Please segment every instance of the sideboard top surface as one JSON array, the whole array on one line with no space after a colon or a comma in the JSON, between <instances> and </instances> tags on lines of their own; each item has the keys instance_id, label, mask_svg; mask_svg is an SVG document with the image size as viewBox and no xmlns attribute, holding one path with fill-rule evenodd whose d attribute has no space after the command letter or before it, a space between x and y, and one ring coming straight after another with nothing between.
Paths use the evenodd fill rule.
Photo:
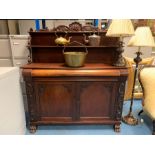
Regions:
<instances>
[{"instance_id":1,"label":"sideboard top surface","mask_svg":"<svg viewBox=\"0 0 155 155\"><path fill-rule=\"evenodd\" d=\"M62 77L67 76L127 76L128 72L126 68L124 67L117 67L104 64L95 64L93 63L89 64L85 64L83 67L73 68L65 66L65 64L61 63L31 63L33 64L26 65L22 67L24 69L31 73L31 76L34 77L47 77L58 76Z\"/></svg>"}]
</instances>

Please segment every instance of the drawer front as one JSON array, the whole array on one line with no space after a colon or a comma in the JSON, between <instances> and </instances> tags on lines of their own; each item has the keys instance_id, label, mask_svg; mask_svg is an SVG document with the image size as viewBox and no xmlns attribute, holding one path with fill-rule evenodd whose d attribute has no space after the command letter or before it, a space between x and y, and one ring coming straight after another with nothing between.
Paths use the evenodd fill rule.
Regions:
<instances>
[{"instance_id":1,"label":"drawer front","mask_svg":"<svg viewBox=\"0 0 155 155\"><path fill-rule=\"evenodd\" d=\"M28 43L28 39L12 39L11 43L12 47L12 50L14 58L27 58L29 54L29 50L27 48Z\"/></svg>"},{"instance_id":2,"label":"drawer front","mask_svg":"<svg viewBox=\"0 0 155 155\"><path fill-rule=\"evenodd\" d=\"M13 65L12 64L12 60L10 59L0 59L0 67L12 67Z\"/></svg>"}]
</instances>

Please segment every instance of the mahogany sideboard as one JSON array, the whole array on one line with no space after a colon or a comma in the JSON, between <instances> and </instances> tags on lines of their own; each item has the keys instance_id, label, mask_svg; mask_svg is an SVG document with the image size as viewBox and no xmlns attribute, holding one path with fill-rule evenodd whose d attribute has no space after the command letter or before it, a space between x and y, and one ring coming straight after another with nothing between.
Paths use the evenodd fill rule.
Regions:
<instances>
[{"instance_id":1,"label":"mahogany sideboard","mask_svg":"<svg viewBox=\"0 0 155 155\"><path fill-rule=\"evenodd\" d=\"M23 71L22 73L25 81L28 104L29 117L27 123L31 132L35 132L38 125L57 124L109 124L114 125L114 130L119 133L120 129L123 101L126 81L128 73L126 67L118 67L112 66L117 59L117 38L111 38L105 37L105 31L101 32L98 32L101 37L101 42L100 46L92 47L87 44L88 54L84 66L76 68L67 67L65 64L62 52L63 47L55 45L54 41L56 37L54 31L46 31L38 31L40 32L31 31L29 44L30 54L29 64L22 67ZM72 36L72 41L76 40L83 43L83 34L90 35L93 31L72 31L67 32L67 36ZM68 46L68 50L81 51L83 47L79 46ZM65 33L60 31L56 33L63 36Z\"/></svg>"}]
</instances>

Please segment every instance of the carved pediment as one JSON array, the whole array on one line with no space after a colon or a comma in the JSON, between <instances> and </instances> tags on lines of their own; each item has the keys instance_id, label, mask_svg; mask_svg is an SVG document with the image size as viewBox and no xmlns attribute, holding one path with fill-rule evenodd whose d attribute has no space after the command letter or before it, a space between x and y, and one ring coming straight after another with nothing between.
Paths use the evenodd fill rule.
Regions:
<instances>
[{"instance_id":1,"label":"carved pediment","mask_svg":"<svg viewBox=\"0 0 155 155\"><path fill-rule=\"evenodd\" d=\"M78 22L74 22L70 24L69 25L69 29L72 31L82 31L82 25Z\"/></svg>"}]
</instances>

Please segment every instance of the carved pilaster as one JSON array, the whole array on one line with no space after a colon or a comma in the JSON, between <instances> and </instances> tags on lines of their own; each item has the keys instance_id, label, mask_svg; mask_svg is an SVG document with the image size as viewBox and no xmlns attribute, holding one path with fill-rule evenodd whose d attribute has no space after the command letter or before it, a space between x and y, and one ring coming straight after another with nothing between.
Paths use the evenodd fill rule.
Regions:
<instances>
[{"instance_id":1,"label":"carved pilaster","mask_svg":"<svg viewBox=\"0 0 155 155\"><path fill-rule=\"evenodd\" d=\"M30 123L31 122L36 121L37 119L36 110L37 112L36 105L33 103L36 103L35 96L34 86L31 75L31 69L26 69L28 70L23 70L23 74L25 82L26 90L27 97L28 103L29 119L29 125Z\"/></svg>"},{"instance_id":2,"label":"carved pilaster","mask_svg":"<svg viewBox=\"0 0 155 155\"><path fill-rule=\"evenodd\" d=\"M119 92L117 104L117 108L115 109L117 109L116 114L116 118L117 120L121 120L122 110L122 109L124 98L124 97L125 83L123 82L121 82L119 88Z\"/></svg>"},{"instance_id":3,"label":"carved pilaster","mask_svg":"<svg viewBox=\"0 0 155 155\"><path fill-rule=\"evenodd\" d=\"M26 82L26 89L28 101L28 106L30 118L30 121L34 121L35 119L35 108L33 103L34 101L34 90L33 86L31 82Z\"/></svg>"}]
</instances>

